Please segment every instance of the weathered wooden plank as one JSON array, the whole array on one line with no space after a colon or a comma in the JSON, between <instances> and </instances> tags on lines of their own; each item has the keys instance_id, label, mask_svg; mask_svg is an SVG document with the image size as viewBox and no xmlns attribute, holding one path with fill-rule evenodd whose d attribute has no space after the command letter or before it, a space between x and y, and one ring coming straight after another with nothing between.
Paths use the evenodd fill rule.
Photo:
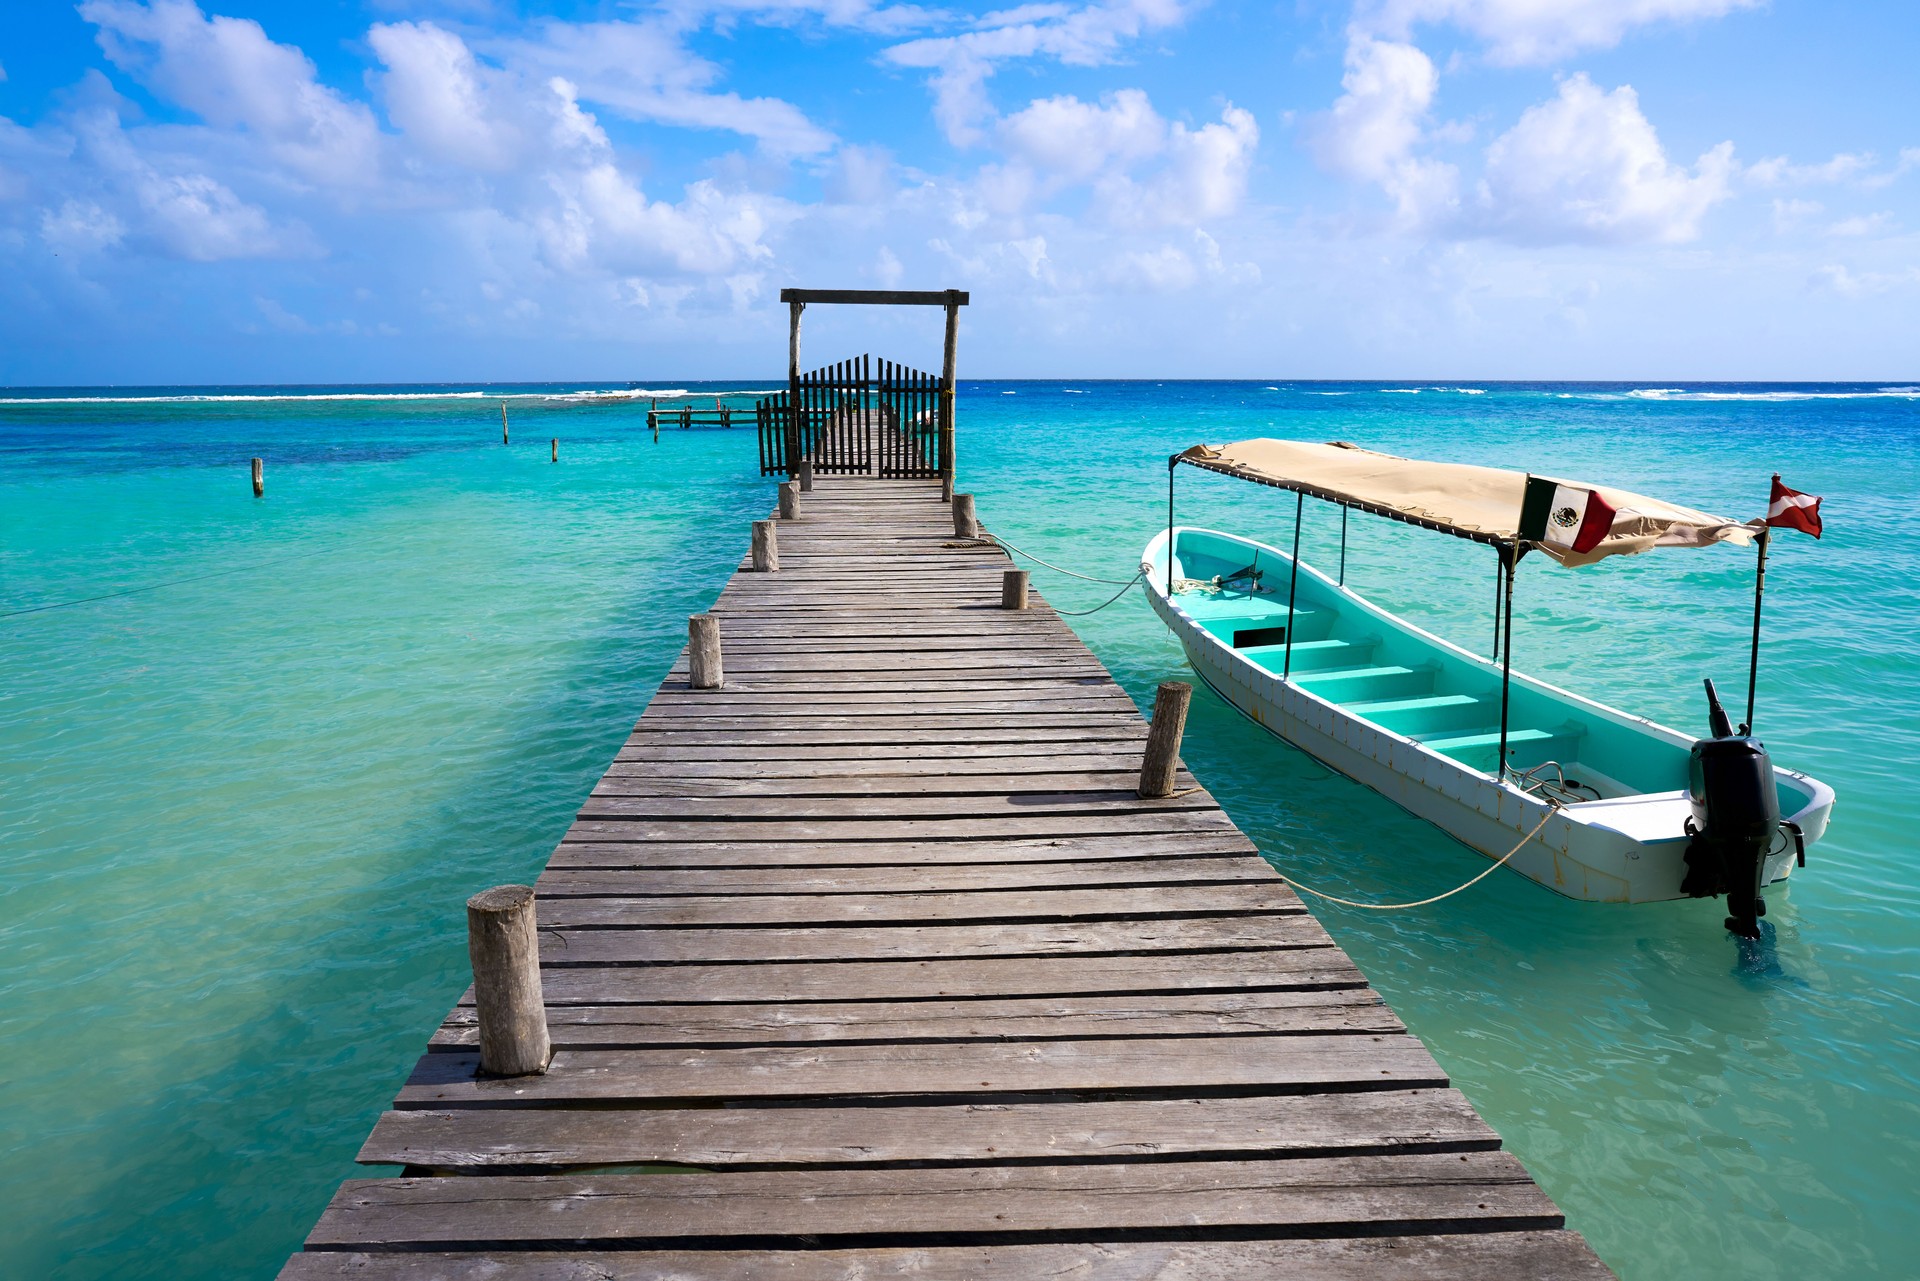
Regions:
<instances>
[{"instance_id":1,"label":"weathered wooden plank","mask_svg":"<svg viewBox=\"0 0 1920 1281\"><path fill-rule=\"evenodd\" d=\"M588 819L577 821L567 832L565 840L675 841L679 842L771 840L775 841L972 839L998 837L1066 837L1100 834L1130 834L1153 835L1184 832L1215 832L1233 829L1230 821L1220 811L1141 810L1117 814L1068 813L1057 815L981 818L896 818L880 823L846 819L795 819L768 822L745 820Z\"/></svg>"},{"instance_id":2,"label":"weathered wooden plank","mask_svg":"<svg viewBox=\"0 0 1920 1281\"><path fill-rule=\"evenodd\" d=\"M543 1075L502 1079L478 1076L479 1054L460 1050L424 1054L394 1103L398 1108L767 1100L849 1098L875 1099L1069 1092L1077 1096L1150 1092L1288 1094L1394 1088L1441 1088L1450 1082L1417 1039L1403 1034L1360 1034L1102 1039L1092 1041L823 1043L801 1047L748 1045L557 1051Z\"/></svg>"},{"instance_id":3,"label":"weathered wooden plank","mask_svg":"<svg viewBox=\"0 0 1920 1281\"><path fill-rule=\"evenodd\" d=\"M1113 888L1185 885L1268 884L1274 881L1272 869L1261 859L1248 855L1187 859L1138 859L1059 863L970 864L955 866L816 867L812 865L740 868L650 868L577 870L549 867L535 883L543 905L562 897L595 897L806 894L829 895L924 894L961 891Z\"/></svg>"},{"instance_id":4,"label":"weathered wooden plank","mask_svg":"<svg viewBox=\"0 0 1920 1281\"><path fill-rule=\"evenodd\" d=\"M1198 788L1183 795L1143 800L1130 789L947 794L784 796L728 796L590 795L579 812L583 819L677 819L769 822L838 819L884 822L897 820L997 818L1011 816L1153 816L1214 810L1212 797Z\"/></svg>"},{"instance_id":5,"label":"weathered wooden plank","mask_svg":"<svg viewBox=\"0 0 1920 1281\"><path fill-rule=\"evenodd\" d=\"M1099 919L1138 921L1201 915L1301 915L1306 911L1297 896L1275 877L1263 881L1187 886L1100 889L1092 888L924 892L804 894L779 893L771 883L752 895L723 894L665 897L545 897L536 904L541 928L613 927L663 929L733 926L766 927L780 924L843 925L872 928L911 923L972 924Z\"/></svg>"},{"instance_id":6,"label":"weathered wooden plank","mask_svg":"<svg viewBox=\"0 0 1920 1281\"><path fill-rule=\"evenodd\" d=\"M295 1255L280 1275L282 1281L564 1281L763 1281L771 1275L786 1281L1036 1281L1043 1278L1123 1278L1144 1281L1492 1281L1608 1281L1613 1277L1576 1232L1531 1230L1449 1235L1226 1241L1077 1241L1068 1244L886 1247L778 1251L598 1250L588 1253L546 1250L485 1253L320 1251Z\"/></svg>"},{"instance_id":7,"label":"weathered wooden plank","mask_svg":"<svg viewBox=\"0 0 1920 1281\"><path fill-rule=\"evenodd\" d=\"M1039 997L1058 995L1114 995L1192 991L1308 990L1365 986L1357 968L1335 947L1195 953L1169 952L1142 956L1057 954L1038 966L1027 956L824 964L764 963L553 967L543 970L543 987L549 1006L590 1004L818 1001L891 1001L940 998Z\"/></svg>"},{"instance_id":8,"label":"weathered wooden plank","mask_svg":"<svg viewBox=\"0 0 1920 1281\"><path fill-rule=\"evenodd\" d=\"M1050 996L1046 998L706 1005L558 1006L548 1012L553 1045L567 1049L687 1045L995 1040L1081 1040L1118 1037L1405 1031L1398 1018L1370 990L1336 989L1323 991L1211 992L1123 996ZM477 1047L477 1015L473 1005L456 1006L430 1042L434 1050Z\"/></svg>"},{"instance_id":9,"label":"weathered wooden plank","mask_svg":"<svg viewBox=\"0 0 1920 1281\"><path fill-rule=\"evenodd\" d=\"M1138 781L1138 769L1112 768L1113 760L1106 758L1107 769L1068 773L954 773L949 771L912 773L871 771L843 775L830 768L815 768L800 778L771 777L760 773L746 777L721 777L655 769L639 770L623 765L613 766L591 792L592 797L711 798L961 796L1059 795L1075 793L1110 796L1131 790ZM1183 773L1176 778L1176 790L1199 789L1191 775Z\"/></svg>"},{"instance_id":10,"label":"weathered wooden plank","mask_svg":"<svg viewBox=\"0 0 1920 1281\"><path fill-rule=\"evenodd\" d=\"M1056 714L1006 718L972 717L938 730L910 716L780 718L780 727L770 726L764 718L662 718L640 721L636 734L672 737L673 743L739 746L747 733L766 746L827 746L869 744L1041 742L1080 745L1091 741L1144 742L1144 727L1124 715Z\"/></svg>"},{"instance_id":11,"label":"weathered wooden plank","mask_svg":"<svg viewBox=\"0 0 1920 1281\"><path fill-rule=\"evenodd\" d=\"M608 1109L569 1112L546 1109L397 1110L383 1114L357 1158L360 1162L446 1169L613 1164L678 1164L705 1167L853 1166L897 1162L991 1162L1188 1157L1302 1157L1397 1152L1496 1151L1500 1140L1456 1090L1431 1089L1267 1097L860 1108Z\"/></svg>"},{"instance_id":12,"label":"weathered wooden plank","mask_svg":"<svg viewBox=\"0 0 1920 1281\"><path fill-rule=\"evenodd\" d=\"M620 840L619 825L598 825L615 831L560 844L548 863L551 868L821 866L956 866L1003 862L1072 863L1084 859L1232 856L1253 853L1256 847L1235 829L1206 832L1024 838L978 838L967 841L811 841L703 842L673 845Z\"/></svg>"},{"instance_id":13,"label":"weathered wooden plank","mask_svg":"<svg viewBox=\"0 0 1920 1281\"><path fill-rule=\"evenodd\" d=\"M691 788L772 785L776 795L782 787L828 786L926 788L932 791L948 783L956 790L972 787L981 775L1007 776L1006 770L1023 768L1035 776L1059 780L1059 787L1077 786L1095 776L1108 783L1136 774L1140 752L1124 745L1097 744L1078 754L1059 754L1043 748L1033 753L981 753L971 756L913 754L894 757L787 760L762 760L751 756L717 760L684 760L668 749L643 741L610 765L601 785L610 791L621 786L687 787Z\"/></svg>"},{"instance_id":14,"label":"weathered wooden plank","mask_svg":"<svg viewBox=\"0 0 1920 1281\"><path fill-rule=\"evenodd\" d=\"M978 772L982 761L994 772L1010 768L1049 772L1083 768L1089 758L1098 757L1095 768L1122 769L1116 761L1130 761L1137 769L1145 736L974 743L920 742L785 744L732 739L720 744L688 743L684 737L662 738L650 729L630 737L617 753L615 765L640 764L658 774L661 762L723 763L741 767L866 772L896 768L903 774L945 770Z\"/></svg>"},{"instance_id":15,"label":"weathered wooden plank","mask_svg":"<svg viewBox=\"0 0 1920 1281\"><path fill-rule=\"evenodd\" d=\"M1195 916L1123 921L1097 920L910 926L856 924L747 928L686 926L664 929L541 926L543 967L622 964L666 965L705 962L825 962L1007 956L1038 957L1069 953L1139 953L1315 948L1330 946L1331 941L1314 917L1296 909L1286 914ZM584 905L601 900L556 900L556 905Z\"/></svg>"},{"instance_id":16,"label":"weathered wooden plank","mask_svg":"<svg viewBox=\"0 0 1920 1281\"><path fill-rule=\"evenodd\" d=\"M728 1173L676 1178L637 1176L501 1176L486 1178L357 1180L343 1186L308 1239L313 1245L354 1247L457 1243L536 1243L807 1238L940 1243L971 1235L993 1239L1024 1233L1255 1229L1294 1235L1557 1229L1564 1219L1516 1161L1503 1152L1248 1161Z\"/></svg>"}]
</instances>

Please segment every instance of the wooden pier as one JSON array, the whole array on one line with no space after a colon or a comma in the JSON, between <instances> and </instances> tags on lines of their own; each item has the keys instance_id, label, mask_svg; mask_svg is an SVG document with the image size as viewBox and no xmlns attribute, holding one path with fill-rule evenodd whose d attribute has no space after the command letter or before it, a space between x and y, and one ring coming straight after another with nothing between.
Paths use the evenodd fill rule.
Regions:
<instances>
[{"instance_id":1,"label":"wooden pier","mask_svg":"<svg viewBox=\"0 0 1920 1281\"><path fill-rule=\"evenodd\" d=\"M1032 1281L1037 1278L1608 1278L1609 1272L1209 794L1184 772L1167 800L1137 797L1145 725L1131 700L1037 593L1026 610L1000 608L1004 553L955 534L937 481L822 476L778 532L779 571L736 573L715 604L724 650L724 688L691 690L684 653L537 881L544 999L555 1056L544 1075L478 1080L472 993L453 1011L359 1155L363 1162L406 1166L406 1177L348 1181L281 1276L316 1278L936 1278Z\"/></svg>"}]
</instances>

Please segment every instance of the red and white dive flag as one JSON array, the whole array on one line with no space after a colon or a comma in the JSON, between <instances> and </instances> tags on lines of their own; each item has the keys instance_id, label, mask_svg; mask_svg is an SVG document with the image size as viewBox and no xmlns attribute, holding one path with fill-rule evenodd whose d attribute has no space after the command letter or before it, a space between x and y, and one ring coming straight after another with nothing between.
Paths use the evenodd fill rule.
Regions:
<instances>
[{"instance_id":1,"label":"red and white dive flag","mask_svg":"<svg viewBox=\"0 0 1920 1281\"><path fill-rule=\"evenodd\" d=\"M1823 524L1819 511L1821 497L1802 493L1784 486L1777 474L1772 478L1771 500L1765 524L1771 527L1796 529L1818 538L1822 535Z\"/></svg>"},{"instance_id":2,"label":"red and white dive flag","mask_svg":"<svg viewBox=\"0 0 1920 1281\"><path fill-rule=\"evenodd\" d=\"M1545 478L1528 476L1518 531L1519 537L1580 555L1594 549L1610 532L1616 511L1595 492Z\"/></svg>"}]
</instances>

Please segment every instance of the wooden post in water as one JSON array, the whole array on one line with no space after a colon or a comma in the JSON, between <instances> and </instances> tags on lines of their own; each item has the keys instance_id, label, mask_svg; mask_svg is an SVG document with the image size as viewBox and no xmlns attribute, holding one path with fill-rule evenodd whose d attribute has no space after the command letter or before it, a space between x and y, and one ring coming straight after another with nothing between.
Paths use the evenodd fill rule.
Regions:
<instances>
[{"instance_id":1,"label":"wooden post in water","mask_svg":"<svg viewBox=\"0 0 1920 1281\"><path fill-rule=\"evenodd\" d=\"M1137 793L1143 798L1164 798L1172 794L1186 718L1192 695L1192 687L1189 683L1168 681L1159 685L1145 749Z\"/></svg>"},{"instance_id":2,"label":"wooden post in water","mask_svg":"<svg viewBox=\"0 0 1920 1281\"><path fill-rule=\"evenodd\" d=\"M714 690L722 688L724 682L722 662L722 653L718 618L711 614L705 613L689 617L689 684L694 690Z\"/></svg>"},{"instance_id":3,"label":"wooden post in water","mask_svg":"<svg viewBox=\"0 0 1920 1281\"><path fill-rule=\"evenodd\" d=\"M955 476L955 389L959 292L949 290L945 307L945 325L942 379L940 393L940 465L943 499L953 499Z\"/></svg>"},{"instance_id":4,"label":"wooden post in water","mask_svg":"<svg viewBox=\"0 0 1920 1281\"><path fill-rule=\"evenodd\" d=\"M552 438L551 443L551 461L557 463L558 453L558 443L557 438Z\"/></svg>"},{"instance_id":5,"label":"wooden post in water","mask_svg":"<svg viewBox=\"0 0 1920 1281\"><path fill-rule=\"evenodd\" d=\"M974 495L967 493L954 493L951 497L954 530L956 537L973 539L979 537L979 529L975 511Z\"/></svg>"},{"instance_id":6,"label":"wooden post in water","mask_svg":"<svg viewBox=\"0 0 1920 1281\"><path fill-rule=\"evenodd\" d=\"M812 458L803 458L798 465L798 482L801 493L812 492L814 479L814 464Z\"/></svg>"},{"instance_id":7,"label":"wooden post in water","mask_svg":"<svg viewBox=\"0 0 1920 1281\"><path fill-rule=\"evenodd\" d=\"M509 443L509 428L506 402L503 400L500 407L502 422L502 442L504 446Z\"/></svg>"},{"instance_id":8,"label":"wooden post in water","mask_svg":"<svg viewBox=\"0 0 1920 1281\"><path fill-rule=\"evenodd\" d=\"M779 488L779 517L783 520L796 520L800 518L799 497L799 484L795 481L789 481L781 484Z\"/></svg>"},{"instance_id":9,"label":"wooden post in water","mask_svg":"<svg viewBox=\"0 0 1920 1281\"><path fill-rule=\"evenodd\" d=\"M752 521L751 554L752 569L757 572L778 572L779 562L776 522L770 520Z\"/></svg>"},{"instance_id":10,"label":"wooden post in water","mask_svg":"<svg viewBox=\"0 0 1920 1281\"><path fill-rule=\"evenodd\" d=\"M647 419L648 427L652 434L653 442L658 444L659 438L659 429L657 401L650 401Z\"/></svg>"},{"instance_id":11,"label":"wooden post in water","mask_svg":"<svg viewBox=\"0 0 1920 1281\"><path fill-rule=\"evenodd\" d=\"M1003 571L1002 600L1002 609L1023 610L1028 607L1029 584L1030 576L1028 571L1010 569Z\"/></svg>"},{"instance_id":12,"label":"wooden post in water","mask_svg":"<svg viewBox=\"0 0 1920 1281\"><path fill-rule=\"evenodd\" d=\"M263 459L256 457L251 460L251 475L252 487L255 497L262 497L264 493L264 468Z\"/></svg>"},{"instance_id":13,"label":"wooden post in water","mask_svg":"<svg viewBox=\"0 0 1920 1281\"><path fill-rule=\"evenodd\" d=\"M484 891L467 900L469 944L479 1028L480 1075L496 1077L544 1073L551 1055L551 1044L545 1015L539 965L538 938L534 890L524 885L506 885Z\"/></svg>"}]
</instances>

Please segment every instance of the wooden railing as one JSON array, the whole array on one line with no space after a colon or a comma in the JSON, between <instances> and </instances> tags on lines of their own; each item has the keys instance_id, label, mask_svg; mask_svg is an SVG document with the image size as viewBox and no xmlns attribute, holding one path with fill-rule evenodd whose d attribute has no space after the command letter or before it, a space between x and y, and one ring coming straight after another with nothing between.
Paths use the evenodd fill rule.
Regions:
<instances>
[{"instance_id":1,"label":"wooden railing","mask_svg":"<svg viewBox=\"0 0 1920 1281\"><path fill-rule=\"evenodd\" d=\"M732 428L738 420L743 426L750 412L746 409L729 406L716 396L713 409L697 409L689 402L662 410L656 401L650 404L647 420L647 428L657 434L662 427L688 429L698 427Z\"/></svg>"}]
</instances>

